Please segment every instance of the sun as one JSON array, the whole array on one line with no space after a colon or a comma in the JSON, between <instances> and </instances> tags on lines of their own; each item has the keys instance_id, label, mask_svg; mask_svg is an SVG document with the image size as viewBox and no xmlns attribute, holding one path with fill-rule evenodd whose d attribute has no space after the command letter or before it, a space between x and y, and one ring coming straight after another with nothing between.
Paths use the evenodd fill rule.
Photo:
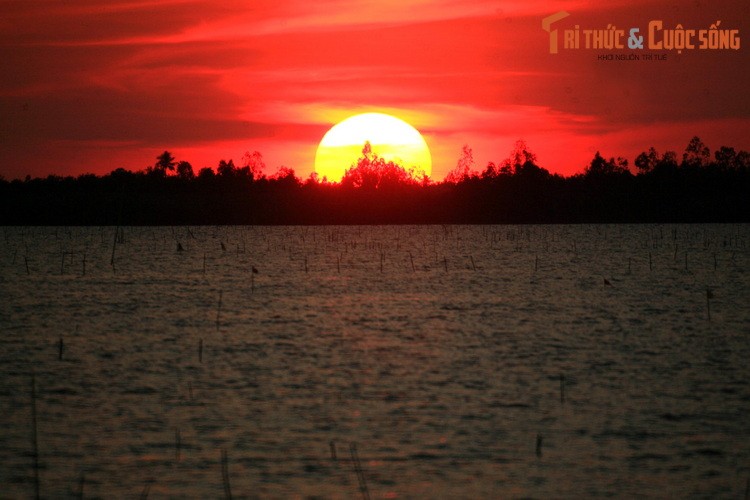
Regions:
<instances>
[{"instance_id":1,"label":"sun","mask_svg":"<svg viewBox=\"0 0 750 500\"><path fill-rule=\"evenodd\" d=\"M432 163L430 152L426 142L420 133L412 126L399 118L383 113L364 113L352 116L333 126L323 137L317 149L315 160L315 171L321 179L325 176L328 181L339 182L344 174L361 155L365 141L371 144L373 152L387 161L397 162L407 169L414 167L430 176Z\"/></svg>"}]
</instances>

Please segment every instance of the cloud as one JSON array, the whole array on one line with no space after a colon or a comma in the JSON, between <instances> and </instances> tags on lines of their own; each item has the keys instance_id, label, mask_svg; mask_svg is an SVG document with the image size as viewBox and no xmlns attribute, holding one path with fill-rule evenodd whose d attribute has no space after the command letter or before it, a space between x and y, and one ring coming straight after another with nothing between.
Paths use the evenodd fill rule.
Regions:
<instances>
[{"instance_id":1,"label":"cloud","mask_svg":"<svg viewBox=\"0 0 750 500\"><path fill-rule=\"evenodd\" d=\"M563 9L572 13L565 21L591 27L630 26L659 15L669 22L705 26L719 19L748 31L743 1L727 0L710 4L667 4L654 0L617 0L603 5L590 0L548 1L368 0L276 1L121 0L104 3L97 0L3 2L0 36L0 57L5 69L0 80L0 161L16 165L21 157L26 164L53 164L52 155L76 161L102 143L127 158L126 148L152 154L148 148L178 147L202 157L224 155L223 147L239 150L244 140L280 163L300 163L331 124L355 112L378 110L396 113L426 133L449 165L463 141L477 144L477 157L495 158L519 137L535 139L551 164L575 163L553 157L564 148L579 147L576 163L599 141L617 154L628 152L640 133L645 144L653 131L677 130L682 135L690 126L729 132L728 122L742 130L750 111L750 53L746 50L711 53L670 54L666 62L646 64L600 62L593 51L549 55L547 34L541 29L541 17ZM750 148L740 136L736 147ZM66 147L81 151L64 153Z\"/></svg>"}]
</instances>

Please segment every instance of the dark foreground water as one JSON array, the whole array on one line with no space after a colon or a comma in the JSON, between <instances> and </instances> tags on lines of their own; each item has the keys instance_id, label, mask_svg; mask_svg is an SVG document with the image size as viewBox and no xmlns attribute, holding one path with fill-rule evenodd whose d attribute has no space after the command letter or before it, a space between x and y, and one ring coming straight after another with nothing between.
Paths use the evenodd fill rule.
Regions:
<instances>
[{"instance_id":1,"label":"dark foreground water","mask_svg":"<svg viewBox=\"0 0 750 500\"><path fill-rule=\"evenodd\" d=\"M35 372L39 482L43 498L84 497L219 498L229 489L235 498L359 498L364 488L371 498L658 497L744 498L750 472L750 226L745 225L611 226L496 226L125 228L115 246L115 228L0 228L0 498L30 497L35 492L31 378ZM355 443L360 466L352 460L350 444Z\"/></svg>"}]
</instances>

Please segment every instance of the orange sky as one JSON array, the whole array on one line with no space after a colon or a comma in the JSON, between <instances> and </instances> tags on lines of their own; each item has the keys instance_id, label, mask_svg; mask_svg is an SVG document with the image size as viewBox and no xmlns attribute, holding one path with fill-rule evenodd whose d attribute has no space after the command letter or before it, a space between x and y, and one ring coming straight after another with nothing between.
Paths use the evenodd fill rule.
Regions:
<instances>
[{"instance_id":1,"label":"orange sky","mask_svg":"<svg viewBox=\"0 0 750 500\"><path fill-rule=\"evenodd\" d=\"M231 157L239 164L244 151L262 151L271 174L281 165L294 168L301 178L311 173L316 145L330 126L353 113L369 111L391 112L421 130L433 153L433 178L440 180L456 162L463 144L472 146L478 169L507 157L516 139L524 139L546 169L566 175L581 171L597 149L607 156L633 157L650 146L681 151L693 135L699 135L713 150L724 144L750 150L750 29L745 0L689 1L617 0L604 3L591 0L548 1L366 0L250 0L197 1L189 0L44 0L30 1L0 0L0 174L6 178L108 172L116 168L143 169L165 148L197 169ZM722 27L739 29L743 45L740 50L669 52L667 62L596 61L602 49L549 53L549 35L541 29L541 19L563 9L571 14L559 28L645 27L650 19L663 19L665 26L703 29L720 19Z\"/></svg>"}]
</instances>

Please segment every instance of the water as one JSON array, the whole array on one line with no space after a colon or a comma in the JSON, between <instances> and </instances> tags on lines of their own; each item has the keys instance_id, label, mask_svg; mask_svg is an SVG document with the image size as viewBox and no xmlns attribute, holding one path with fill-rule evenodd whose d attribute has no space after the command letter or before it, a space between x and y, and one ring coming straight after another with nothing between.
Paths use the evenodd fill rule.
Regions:
<instances>
[{"instance_id":1,"label":"water","mask_svg":"<svg viewBox=\"0 0 750 500\"><path fill-rule=\"evenodd\" d=\"M229 486L234 497L287 498L361 498L349 443L356 445L370 498L659 497L743 498L750 473L750 225L598 226L493 226L125 228L112 258L115 228L3 228L0 237L0 465L1 498L30 497L34 490L30 383L35 371L40 485L43 497L87 497L218 498L225 495L220 451L226 450ZM712 295L708 321L707 288Z\"/></svg>"}]
</instances>

